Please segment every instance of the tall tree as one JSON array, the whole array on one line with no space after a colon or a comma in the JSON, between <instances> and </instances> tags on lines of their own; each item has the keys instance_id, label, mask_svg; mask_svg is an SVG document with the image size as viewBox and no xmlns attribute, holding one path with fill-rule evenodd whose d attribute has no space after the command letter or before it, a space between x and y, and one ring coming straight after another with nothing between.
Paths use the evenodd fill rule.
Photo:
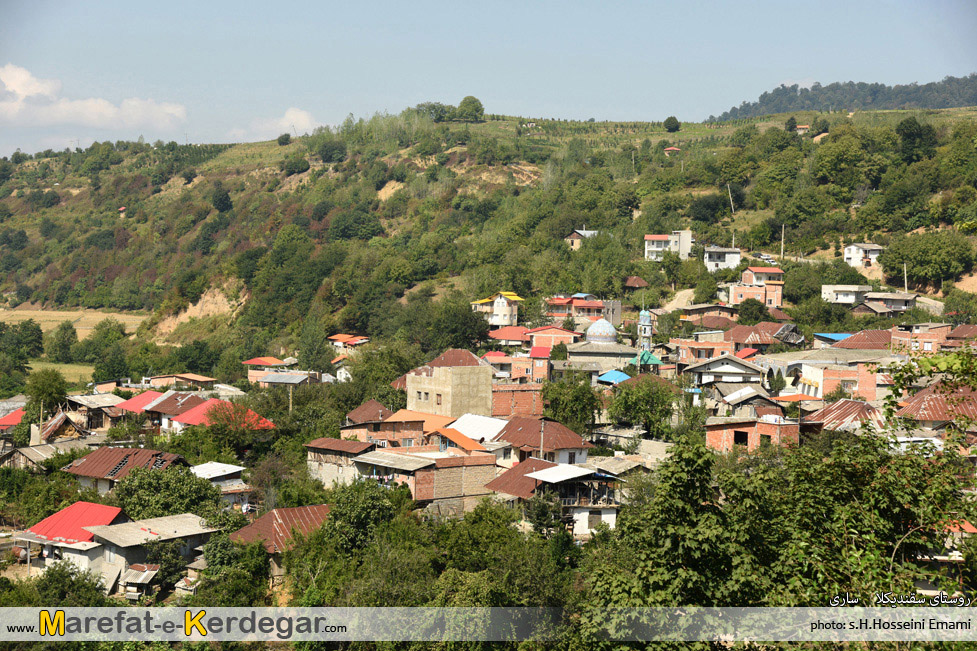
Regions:
<instances>
[{"instance_id":1,"label":"tall tree","mask_svg":"<svg viewBox=\"0 0 977 651\"><path fill-rule=\"evenodd\" d=\"M459 104L455 112L456 119L471 122L478 122L482 121L484 114L484 108L480 100L472 96L466 96Z\"/></svg>"}]
</instances>

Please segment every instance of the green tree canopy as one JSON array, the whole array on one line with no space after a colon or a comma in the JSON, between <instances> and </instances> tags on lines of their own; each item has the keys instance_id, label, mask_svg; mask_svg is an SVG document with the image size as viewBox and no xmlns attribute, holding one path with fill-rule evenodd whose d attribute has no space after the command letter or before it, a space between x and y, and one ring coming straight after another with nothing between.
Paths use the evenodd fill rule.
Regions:
<instances>
[{"instance_id":1,"label":"green tree canopy","mask_svg":"<svg viewBox=\"0 0 977 651\"><path fill-rule=\"evenodd\" d=\"M675 116L670 116L664 120L663 125L667 132L672 133L678 132L680 129L680 123Z\"/></svg>"},{"instance_id":2,"label":"green tree canopy","mask_svg":"<svg viewBox=\"0 0 977 651\"><path fill-rule=\"evenodd\" d=\"M738 316L737 323L744 325L754 325L762 321L767 321L771 319L770 315L765 305L758 300L750 298L745 300L738 305Z\"/></svg>"},{"instance_id":3,"label":"green tree canopy","mask_svg":"<svg viewBox=\"0 0 977 651\"><path fill-rule=\"evenodd\" d=\"M459 104L455 112L455 118L459 120L470 122L478 122L482 121L484 114L484 108L480 100L472 96L466 96Z\"/></svg>"},{"instance_id":4,"label":"green tree canopy","mask_svg":"<svg viewBox=\"0 0 977 651\"><path fill-rule=\"evenodd\" d=\"M115 488L115 494L124 512L133 519L155 518L184 513L193 513L202 517L210 515L219 508L221 497L220 489L207 480L196 476L186 468L171 468L156 470L136 468L123 478Z\"/></svg>"}]
</instances>

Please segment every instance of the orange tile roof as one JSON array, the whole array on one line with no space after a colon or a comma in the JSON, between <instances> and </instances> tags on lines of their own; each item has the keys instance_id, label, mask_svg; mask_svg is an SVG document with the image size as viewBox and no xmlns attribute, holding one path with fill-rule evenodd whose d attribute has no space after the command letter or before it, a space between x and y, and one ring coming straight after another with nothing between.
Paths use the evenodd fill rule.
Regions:
<instances>
[{"instance_id":1,"label":"orange tile roof","mask_svg":"<svg viewBox=\"0 0 977 651\"><path fill-rule=\"evenodd\" d=\"M400 409L392 415L385 419L383 422L412 422L423 421L422 429L426 432L434 431L447 426L455 420L455 418L404 409Z\"/></svg>"},{"instance_id":2,"label":"orange tile roof","mask_svg":"<svg viewBox=\"0 0 977 651\"><path fill-rule=\"evenodd\" d=\"M459 447L468 451L483 451L487 450L484 446L456 430L451 428L438 428L434 433L442 436L453 442Z\"/></svg>"},{"instance_id":3,"label":"orange tile roof","mask_svg":"<svg viewBox=\"0 0 977 651\"><path fill-rule=\"evenodd\" d=\"M269 356L265 356L263 357L256 357L242 362L243 365L270 366L282 365L284 361L277 358Z\"/></svg>"}]
</instances>

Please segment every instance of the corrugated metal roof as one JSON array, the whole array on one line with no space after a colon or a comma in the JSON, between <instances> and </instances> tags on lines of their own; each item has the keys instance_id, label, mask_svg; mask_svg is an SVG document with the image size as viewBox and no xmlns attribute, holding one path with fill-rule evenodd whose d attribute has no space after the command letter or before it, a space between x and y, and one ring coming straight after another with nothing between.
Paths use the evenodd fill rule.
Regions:
<instances>
[{"instance_id":1,"label":"corrugated metal roof","mask_svg":"<svg viewBox=\"0 0 977 651\"><path fill-rule=\"evenodd\" d=\"M488 336L492 339L502 341L528 341L528 329L521 326L505 326L488 332Z\"/></svg>"},{"instance_id":2,"label":"corrugated metal roof","mask_svg":"<svg viewBox=\"0 0 977 651\"><path fill-rule=\"evenodd\" d=\"M461 349L449 349L423 366L430 367L459 367L480 366L485 364L481 359L469 351Z\"/></svg>"},{"instance_id":3,"label":"corrugated metal roof","mask_svg":"<svg viewBox=\"0 0 977 651\"><path fill-rule=\"evenodd\" d=\"M162 393L150 390L141 393L129 399L117 404L116 407L133 413L143 413L146 406L152 402L162 397Z\"/></svg>"},{"instance_id":4,"label":"corrugated metal roof","mask_svg":"<svg viewBox=\"0 0 977 651\"><path fill-rule=\"evenodd\" d=\"M402 408L384 420L383 422L415 422L419 421L423 423L422 427L424 431L433 431L439 428L448 426L454 419L450 417L408 410Z\"/></svg>"},{"instance_id":5,"label":"corrugated metal roof","mask_svg":"<svg viewBox=\"0 0 977 651\"><path fill-rule=\"evenodd\" d=\"M24 408L19 408L0 418L0 431L17 425L22 421L24 414Z\"/></svg>"},{"instance_id":6,"label":"corrugated metal roof","mask_svg":"<svg viewBox=\"0 0 977 651\"><path fill-rule=\"evenodd\" d=\"M207 401L207 398L195 392L173 391L172 390L161 394L159 398L148 403L143 408L144 411L162 414L169 416L178 416Z\"/></svg>"},{"instance_id":7,"label":"corrugated metal roof","mask_svg":"<svg viewBox=\"0 0 977 651\"><path fill-rule=\"evenodd\" d=\"M805 422L821 423L824 429L837 430L858 430L864 422L868 422L880 430L884 423L884 413L866 402L848 399L842 399L828 405L804 418Z\"/></svg>"},{"instance_id":8,"label":"corrugated metal roof","mask_svg":"<svg viewBox=\"0 0 977 651\"><path fill-rule=\"evenodd\" d=\"M469 451L485 451L486 448L479 443L453 428L442 428L437 430L433 433L444 437L456 444L459 448Z\"/></svg>"},{"instance_id":9,"label":"corrugated metal roof","mask_svg":"<svg viewBox=\"0 0 977 651\"><path fill-rule=\"evenodd\" d=\"M290 548L295 533L306 535L322 526L328 516L331 506L324 504L299 507L273 509L246 526L230 535L230 541L246 543L261 541L267 553L282 553Z\"/></svg>"},{"instance_id":10,"label":"corrugated metal roof","mask_svg":"<svg viewBox=\"0 0 977 651\"><path fill-rule=\"evenodd\" d=\"M628 375L618 370L610 370L597 377L597 382L604 382L616 385L632 378Z\"/></svg>"},{"instance_id":11,"label":"corrugated metal roof","mask_svg":"<svg viewBox=\"0 0 977 651\"><path fill-rule=\"evenodd\" d=\"M191 513L185 513L169 516L139 520L120 524L84 527L89 531L112 544L122 547L130 547L157 540L173 540L217 531L217 529L207 526L203 518Z\"/></svg>"},{"instance_id":12,"label":"corrugated metal roof","mask_svg":"<svg viewBox=\"0 0 977 651\"><path fill-rule=\"evenodd\" d=\"M310 382L310 375L305 373L270 372L260 377L258 381L262 383L272 384L293 385L298 385Z\"/></svg>"},{"instance_id":13,"label":"corrugated metal roof","mask_svg":"<svg viewBox=\"0 0 977 651\"><path fill-rule=\"evenodd\" d=\"M116 406L126 401L121 397L111 393L104 394L82 395L67 396L66 400L71 403L75 403L91 409Z\"/></svg>"},{"instance_id":14,"label":"corrugated metal roof","mask_svg":"<svg viewBox=\"0 0 977 651\"><path fill-rule=\"evenodd\" d=\"M884 350L889 348L891 341L891 330L886 329L884 330L865 330L855 333L832 346L833 348L848 349L871 350Z\"/></svg>"},{"instance_id":15,"label":"corrugated metal roof","mask_svg":"<svg viewBox=\"0 0 977 651\"><path fill-rule=\"evenodd\" d=\"M549 359L551 352L551 347L541 346L533 346L530 351L529 357L535 359Z\"/></svg>"},{"instance_id":16,"label":"corrugated metal roof","mask_svg":"<svg viewBox=\"0 0 977 651\"><path fill-rule=\"evenodd\" d=\"M513 416L500 432L496 439L507 441L514 447L518 448L539 450L542 431L542 446L544 452L565 449L578 449L594 447L591 443L584 441L579 435L560 423L547 419L541 419L519 416Z\"/></svg>"},{"instance_id":17,"label":"corrugated metal roof","mask_svg":"<svg viewBox=\"0 0 977 651\"><path fill-rule=\"evenodd\" d=\"M349 412L345 415L346 420L354 424L358 424L366 422L378 422L390 417L394 413L376 400L372 399L363 403L358 407Z\"/></svg>"},{"instance_id":18,"label":"corrugated metal roof","mask_svg":"<svg viewBox=\"0 0 977 651\"><path fill-rule=\"evenodd\" d=\"M148 584L157 576L160 566L156 564L131 564L120 580L120 583L124 585L133 584L141 585Z\"/></svg>"},{"instance_id":19,"label":"corrugated metal roof","mask_svg":"<svg viewBox=\"0 0 977 651\"><path fill-rule=\"evenodd\" d=\"M234 425L240 429L255 430L265 430L274 429L274 424L251 410L235 410L233 403L218 399L212 398L172 419L175 422L192 426L209 426L213 424L216 418L225 417L234 421Z\"/></svg>"},{"instance_id":20,"label":"corrugated metal roof","mask_svg":"<svg viewBox=\"0 0 977 651\"><path fill-rule=\"evenodd\" d=\"M82 458L76 459L61 470L79 476L107 479L118 481L124 478L135 468L164 469L175 463L185 463L180 455L148 449L136 448L117 448L103 447L96 450Z\"/></svg>"},{"instance_id":21,"label":"corrugated metal roof","mask_svg":"<svg viewBox=\"0 0 977 651\"><path fill-rule=\"evenodd\" d=\"M435 465L435 460L430 458L424 458L408 454L402 454L376 450L360 455L354 458L354 462L411 472L430 466Z\"/></svg>"},{"instance_id":22,"label":"corrugated metal roof","mask_svg":"<svg viewBox=\"0 0 977 651\"><path fill-rule=\"evenodd\" d=\"M201 478L210 480L232 474L243 472L247 468L240 466L212 461L190 467L190 470L194 475Z\"/></svg>"},{"instance_id":23,"label":"corrugated metal roof","mask_svg":"<svg viewBox=\"0 0 977 651\"><path fill-rule=\"evenodd\" d=\"M555 466L538 470L527 474L526 478L533 479L552 484L559 483L570 480L577 479L594 474L593 470L579 466L561 463Z\"/></svg>"},{"instance_id":24,"label":"corrugated metal roof","mask_svg":"<svg viewBox=\"0 0 977 651\"><path fill-rule=\"evenodd\" d=\"M28 529L32 533L41 538L55 542L77 543L90 541L94 540L94 535L82 527L105 525L112 523L121 513L122 508L82 501L78 501L46 518Z\"/></svg>"},{"instance_id":25,"label":"corrugated metal roof","mask_svg":"<svg viewBox=\"0 0 977 651\"><path fill-rule=\"evenodd\" d=\"M968 387L951 387L941 381L920 391L906 401L901 409L896 412L896 416L922 421L950 422L964 418L969 419L977 419L977 392Z\"/></svg>"},{"instance_id":26,"label":"corrugated metal roof","mask_svg":"<svg viewBox=\"0 0 977 651\"><path fill-rule=\"evenodd\" d=\"M528 499L532 497L539 482L526 476L536 471L556 466L557 464L533 457L519 463L505 472L484 486L494 492L501 493L524 499Z\"/></svg>"},{"instance_id":27,"label":"corrugated metal roof","mask_svg":"<svg viewBox=\"0 0 977 651\"><path fill-rule=\"evenodd\" d=\"M326 437L313 440L303 446L310 449L330 450L335 451L344 452L352 454L360 454L374 447L373 443L332 438Z\"/></svg>"},{"instance_id":28,"label":"corrugated metal roof","mask_svg":"<svg viewBox=\"0 0 977 651\"><path fill-rule=\"evenodd\" d=\"M450 424L451 428L476 441L488 441L493 440L506 425L507 421L501 419L467 413Z\"/></svg>"}]
</instances>

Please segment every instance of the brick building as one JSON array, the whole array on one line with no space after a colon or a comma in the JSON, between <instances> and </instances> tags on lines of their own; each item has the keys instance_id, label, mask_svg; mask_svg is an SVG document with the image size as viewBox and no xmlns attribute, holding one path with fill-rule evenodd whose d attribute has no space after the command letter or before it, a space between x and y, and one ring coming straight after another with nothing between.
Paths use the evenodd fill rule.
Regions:
<instances>
[{"instance_id":1,"label":"brick building","mask_svg":"<svg viewBox=\"0 0 977 651\"><path fill-rule=\"evenodd\" d=\"M799 425L795 422L788 422L777 417L761 418L762 419L730 417L731 418L709 418L706 422L706 442L709 447L721 452L728 452L734 449L741 448L751 452L768 445L799 445Z\"/></svg>"},{"instance_id":2,"label":"brick building","mask_svg":"<svg viewBox=\"0 0 977 651\"><path fill-rule=\"evenodd\" d=\"M406 373L407 409L456 418L467 412L487 416L492 415L491 388L494 372L490 364L466 350L449 349L427 364Z\"/></svg>"}]
</instances>

